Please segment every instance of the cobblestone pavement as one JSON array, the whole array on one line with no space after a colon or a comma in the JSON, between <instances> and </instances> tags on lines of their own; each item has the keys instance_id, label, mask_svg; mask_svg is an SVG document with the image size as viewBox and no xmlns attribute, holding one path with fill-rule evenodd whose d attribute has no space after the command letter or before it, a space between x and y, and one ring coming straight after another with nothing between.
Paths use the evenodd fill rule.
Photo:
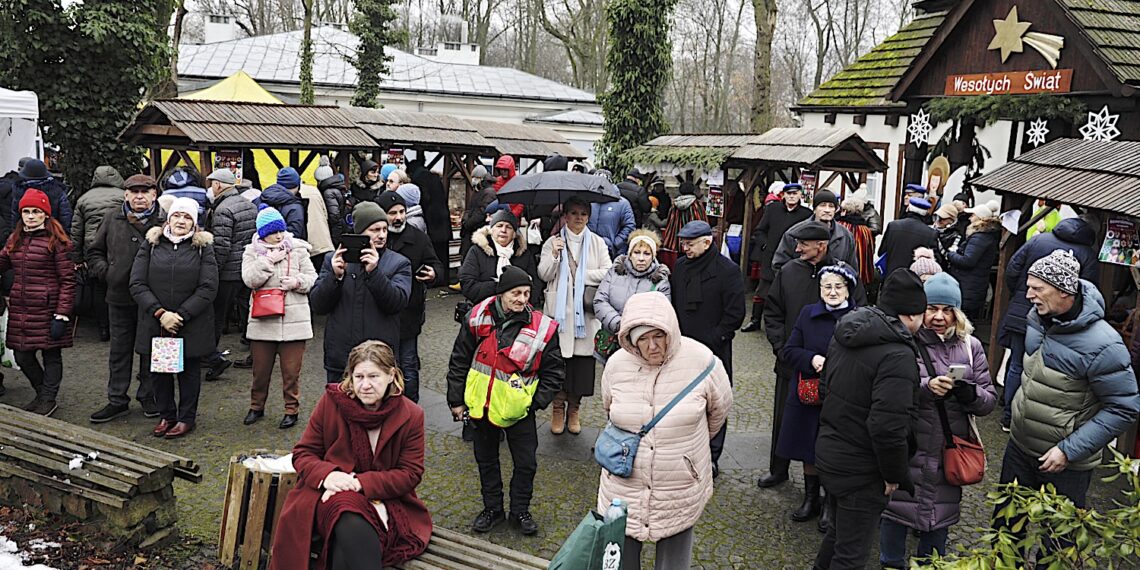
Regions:
<instances>
[{"instance_id":1,"label":"cobblestone pavement","mask_svg":"<svg viewBox=\"0 0 1140 570\"><path fill-rule=\"evenodd\" d=\"M716 492L696 530L695 568L809 568L821 538L813 523L793 523L787 515L799 505L801 477L797 470L792 484L760 491L753 482L767 464L768 447L765 437L771 417L772 383L772 352L762 333L739 334L735 348L735 406L731 418L727 454L737 453L739 468L726 467L716 482ZM176 483L178 509L182 531L209 544L217 540L228 460L232 455L256 448L290 450L303 429L278 430L282 406L277 377L272 386L265 419L249 428L240 424L249 404L249 371L230 369L220 381L203 384L197 431L181 441L156 440L148 434L154 423L134 407L131 416L93 428L125 439L190 457L203 466L205 477L203 484ZM452 320L456 297L431 293L428 322L420 343L425 408L428 412L427 467L419 492L431 510L436 524L470 534L468 525L480 509L477 474L470 447L459 438L438 392L443 390L446 367L457 325ZM580 436L563 435L556 439L545 433L540 441L540 465L532 511L542 527L538 537L519 537L504 526L489 534L489 540L549 559L595 501L599 472L588 452L594 428ZM87 416L105 403L106 344L97 342L93 327L82 326L76 347L64 351L65 377L56 418L88 427ZM984 504L984 486L966 488L961 521L951 532L952 544L975 540L991 509ZM324 385L319 336L308 344L302 379L302 420L306 419ZM995 414L981 422L990 460L987 482L997 480L1006 436L999 431ZM2 402L21 406L33 395L21 373L6 369L8 392ZM585 425L599 429L605 422L597 397L585 402ZM1093 484L1092 505L1105 507L1117 492L1099 480ZM244 355L235 335L227 335L223 343L239 357ZM503 447L504 473L509 473L509 456ZM645 560L651 559L653 548L645 548Z\"/></svg>"}]
</instances>

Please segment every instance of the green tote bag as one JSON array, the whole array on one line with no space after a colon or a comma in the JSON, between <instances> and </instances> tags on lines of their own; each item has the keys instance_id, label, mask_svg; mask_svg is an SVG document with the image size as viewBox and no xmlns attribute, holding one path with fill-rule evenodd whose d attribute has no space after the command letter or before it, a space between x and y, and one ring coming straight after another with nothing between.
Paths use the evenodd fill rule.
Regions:
<instances>
[{"instance_id":1,"label":"green tote bag","mask_svg":"<svg viewBox=\"0 0 1140 570\"><path fill-rule=\"evenodd\" d=\"M591 510L584 518L556 554L549 565L548 570L619 570L625 537L626 515L608 523L604 522L603 516Z\"/></svg>"}]
</instances>

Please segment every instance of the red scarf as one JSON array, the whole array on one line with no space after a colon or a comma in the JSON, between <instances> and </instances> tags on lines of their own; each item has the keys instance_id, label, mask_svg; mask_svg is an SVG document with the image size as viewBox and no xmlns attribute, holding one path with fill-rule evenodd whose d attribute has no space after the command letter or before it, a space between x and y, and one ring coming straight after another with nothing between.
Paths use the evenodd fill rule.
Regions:
<instances>
[{"instance_id":1,"label":"red scarf","mask_svg":"<svg viewBox=\"0 0 1140 570\"><path fill-rule=\"evenodd\" d=\"M341 389L339 384L329 384L326 388L327 395L336 406L339 415L349 423L351 449L355 463L354 468L355 472L371 471L375 453L368 436L367 432L381 427L398 405L398 397L386 397L381 403L379 408L374 411L366 409L360 401L345 394Z\"/></svg>"}]
</instances>

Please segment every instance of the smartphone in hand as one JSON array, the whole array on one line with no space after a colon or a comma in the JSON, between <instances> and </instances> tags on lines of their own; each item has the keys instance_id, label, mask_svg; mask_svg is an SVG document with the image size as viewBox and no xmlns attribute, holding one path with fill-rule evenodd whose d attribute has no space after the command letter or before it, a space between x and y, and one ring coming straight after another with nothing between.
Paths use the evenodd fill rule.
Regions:
<instances>
[{"instance_id":1,"label":"smartphone in hand","mask_svg":"<svg viewBox=\"0 0 1140 570\"><path fill-rule=\"evenodd\" d=\"M340 244L345 250L343 257L346 263L361 263L361 255L364 250L371 247L371 237L361 234L342 234Z\"/></svg>"},{"instance_id":2,"label":"smartphone in hand","mask_svg":"<svg viewBox=\"0 0 1140 570\"><path fill-rule=\"evenodd\" d=\"M947 375L948 377L956 382L964 379L967 369L967 365L950 365Z\"/></svg>"}]
</instances>

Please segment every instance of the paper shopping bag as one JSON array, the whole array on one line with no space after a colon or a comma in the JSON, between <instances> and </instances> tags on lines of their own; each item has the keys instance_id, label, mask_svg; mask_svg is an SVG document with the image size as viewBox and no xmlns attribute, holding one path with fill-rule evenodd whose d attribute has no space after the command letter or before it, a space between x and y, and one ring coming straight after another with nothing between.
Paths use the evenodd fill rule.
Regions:
<instances>
[{"instance_id":1,"label":"paper shopping bag","mask_svg":"<svg viewBox=\"0 0 1140 570\"><path fill-rule=\"evenodd\" d=\"M167 373L171 374L184 372L184 344L182 338L168 337L153 337L151 341L151 360L150 371L156 373Z\"/></svg>"}]
</instances>

